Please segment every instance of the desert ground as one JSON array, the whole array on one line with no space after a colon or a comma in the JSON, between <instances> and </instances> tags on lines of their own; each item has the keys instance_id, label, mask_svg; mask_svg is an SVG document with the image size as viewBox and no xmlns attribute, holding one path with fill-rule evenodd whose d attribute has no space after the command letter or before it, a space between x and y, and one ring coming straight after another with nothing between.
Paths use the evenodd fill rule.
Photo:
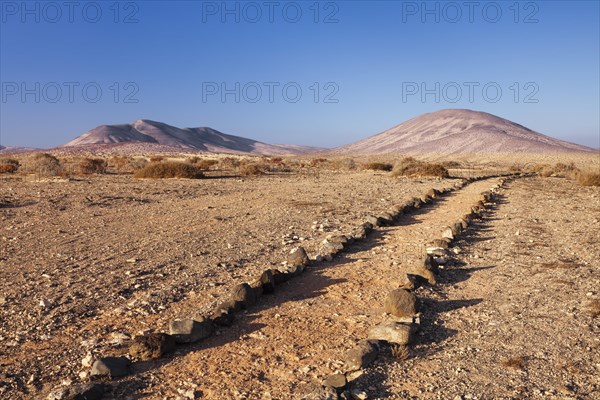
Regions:
<instances>
[{"instance_id":1,"label":"desert ground","mask_svg":"<svg viewBox=\"0 0 600 400\"><path fill-rule=\"evenodd\" d=\"M204 170L204 179L143 179L125 172L75 174L72 170L48 177L35 170L0 174L0 397L8 399L338 399L600 399L600 187L582 183L552 166L557 162L592 171L600 169L600 159L595 155L502 158L464 157L447 164L450 176L395 176L383 169L363 169L360 165L386 158L328 160L324 158L270 160L272 168L246 174L220 169L229 156L212 156L216 164ZM132 345L156 332L170 333L171 321L188 319L210 325L210 334L143 360L131 352ZM348 367L348 352L372 336L373 328L393 321L410 327L410 337L401 345L373 339L373 356L357 369ZM217 323L214 312L244 282L262 293L241 309L229 310L235 320ZM398 319L386 306L390 291L403 287L416 298L414 316ZM127 357L126 374L98 373L98 362L107 357ZM276 282L273 294L266 293L267 284L255 282L267 270L279 270L288 278ZM311 259L297 268L290 259L290 251L302 247ZM436 261L429 271L435 275L435 283L418 275L424 259ZM461 218L466 224L451 236L440 249L441 236ZM366 221L377 222L369 235L355 234ZM72 155L58 156L64 164L74 163ZM423 159L442 163L434 154ZM435 247L436 257L426 255Z\"/></svg>"}]
</instances>

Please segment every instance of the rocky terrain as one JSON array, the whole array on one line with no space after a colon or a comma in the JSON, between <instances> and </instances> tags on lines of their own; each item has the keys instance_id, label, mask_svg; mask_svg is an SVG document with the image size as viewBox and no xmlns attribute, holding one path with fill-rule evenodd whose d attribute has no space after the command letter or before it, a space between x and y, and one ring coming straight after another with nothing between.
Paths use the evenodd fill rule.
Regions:
<instances>
[{"instance_id":1,"label":"rocky terrain","mask_svg":"<svg viewBox=\"0 0 600 400\"><path fill-rule=\"evenodd\" d=\"M195 180L135 180L128 176L94 176L84 179L37 180L17 177L3 179L0 197L0 319L0 392L5 399L69 399L69 391L109 399L218 399L415 398L447 399L598 398L600 384L598 275L600 190L560 178L518 177L511 179L488 178L484 180L391 178L384 173L323 171L318 174L276 174L255 178L230 178ZM244 281L251 284L228 314L212 314L244 291ZM310 261L295 250L301 247L307 251ZM365 221L376 227L368 236ZM247 296L260 288L261 298ZM278 277L264 271L285 271Z\"/></svg>"}]
</instances>

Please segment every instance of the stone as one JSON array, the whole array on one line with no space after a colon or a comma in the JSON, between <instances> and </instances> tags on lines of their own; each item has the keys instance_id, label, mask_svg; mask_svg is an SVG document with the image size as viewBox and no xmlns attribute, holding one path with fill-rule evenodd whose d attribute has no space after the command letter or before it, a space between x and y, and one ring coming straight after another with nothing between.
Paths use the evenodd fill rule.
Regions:
<instances>
[{"instance_id":1,"label":"stone","mask_svg":"<svg viewBox=\"0 0 600 400\"><path fill-rule=\"evenodd\" d=\"M274 293L276 284L271 270L265 270L261 275L259 279L261 285L263 290L263 293L268 294Z\"/></svg>"},{"instance_id":2,"label":"stone","mask_svg":"<svg viewBox=\"0 0 600 400\"><path fill-rule=\"evenodd\" d=\"M414 209L418 209L420 208L422 204L422 200L420 198L416 197L415 197L410 201L412 201L412 205Z\"/></svg>"},{"instance_id":3,"label":"stone","mask_svg":"<svg viewBox=\"0 0 600 400\"><path fill-rule=\"evenodd\" d=\"M346 371L355 371L366 367L376 359L379 351L379 346L373 341L364 340L359 342L356 346L347 352L345 358L345 367Z\"/></svg>"},{"instance_id":4,"label":"stone","mask_svg":"<svg viewBox=\"0 0 600 400\"><path fill-rule=\"evenodd\" d=\"M386 212L383 213L378 215L377 217L380 222L384 225L389 225L393 224L394 217L390 214Z\"/></svg>"},{"instance_id":5,"label":"stone","mask_svg":"<svg viewBox=\"0 0 600 400\"><path fill-rule=\"evenodd\" d=\"M309 258L304 248L302 247L298 247L291 250L287 258L287 265L289 266L308 265L309 261Z\"/></svg>"},{"instance_id":6,"label":"stone","mask_svg":"<svg viewBox=\"0 0 600 400\"><path fill-rule=\"evenodd\" d=\"M80 384L69 387L62 387L52 390L47 397L47 400L99 400L103 398L106 391L106 387L104 384L96 383L88 383L86 384Z\"/></svg>"},{"instance_id":7,"label":"stone","mask_svg":"<svg viewBox=\"0 0 600 400\"><path fill-rule=\"evenodd\" d=\"M435 198L439 197L440 193L439 191L434 188L433 188L429 190L426 195L430 197L431 198L435 199Z\"/></svg>"},{"instance_id":8,"label":"stone","mask_svg":"<svg viewBox=\"0 0 600 400\"><path fill-rule=\"evenodd\" d=\"M271 271L275 285L280 285L286 282L290 279L289 275L277 269L271 269Z\"/></svg>"},{"instance_id":9,"label":"stone","mask_svg":"<svg viewBox=\"0 0 600 400\"><path fill-rule=\"evenodd\" d=\"M443 237L441 238L446 238L452 240L454 239L454 234L452 228L448 227L443 230L441 236Z\"/></svg>"},{"instance_id":10,"label":"stone","mask_svg":"<svg viewBox=\"0 0 600 400\"><path fill-rule=\"evenodd\" d=\"M462 230L466 230L468 228L469 224L469 223L466 219L462 218L457 222L460 223Z\"/></svg>"},{"instance_id":11,"label":"stone","mask_svg":"<svg viewBox=\"0 0 600 400\"><path fill-rule=\"evenodd\" d=\"M426 253L435 256L443 256L447 255L447 251L445 248L439 247L427 247L426 249Z\"/></svg>"},{"instance_id":12,"label":"stone","mask_svg":"<svg viewBox=\"0 0 600 400\"><path fill-rule=\"evenodd\" d=\"M214 326L210 320L204 320L198 321L190 319L184 319L182 320L174 320L170 322L169 329L170 333L178 344L182 344L193 343L211 336L214 330Z\"/></svg>"},{"instance_id":13,"label":"stone","mask_svg":"<svg viewBox=\"0 0 600 400\"><path fill-rule=\"evenodd\" d=\"M455 237L457 237L461 233L463 229L461 223L459 222L454 222L456 223L452 224L451 229L454 236Z\"/></svg>"},{"instance_id":14,"label":"stone","mask_svg":"<svg viewBox=\"0 0 600 400\"><path fill-rule=\"evenodd\" d=\"M373 231L374 227L370 222L366 222L361 225L364 228L367 235L371 233Z\"/></svg>"},{"instance_id":15,"label":"stone","mask_svg":"<svg viewBox=\"0 0 600 400\"><path fill-rule=\"evenodd\" d=\"M176 343L175 337L164 333L152 333L147 335L135 337L132 344L129 348L129 355L134 358L145 361L159 358L165 354L174 351Z\"/></svg>"},{"instance_id":16,"label":"stone","mask_svg":"<svg viewBox=\"0 0 600 400\"><path fill-rule=\"evenodd\" d=\"M383 225L383 223L378 217L374 216L370 216L368 217L366 222L370 224L374 227L381 226Z\"/></svg>"},{"instance_id":17,"label":"stone","mask_svg":"<svg viewBox=\"0 0 600 400\"><path fill-rule=\"evenodd\" d=\"M351 234L354 239L355 240L359 240L366 239L367 235L367 232L364 226L358 226L352 230Z\"/></svg>"},{"instance_id":18,"label":"stone","mask_svg":"<svg viewBox=\"0 0 600 400\"><path fill-rule=\"evenodd\" d=\"M102 358L94 362L90 375L91 379L104 377L115 378L125 376L130 373L130 369L131 361L126 357L122 356L120 357L108 357Z\"/></svg>"},{"instance_id":19,"label":"stone","mask_svg":"<svg viewBox=\"0 0 600 400\"><path fill-rule=\"evenodd\" d=\"M210 318L215 325L227 327L232 325L235 320L235 316L233 311L222 309L217 309Z\"/></svg>"},{"instance_id":20,"label":"stone","mask_svg":"<svg viewBox=\"0 0 600 400\"><path fill-rule=\"evenodd\" d=\"M433 200L427 195L423 195L420 197L421 203L426 204L430 203Z\"/></svg>"},{"instance_id":21,"label":"stone","mask_svg":"<svg viewBox=\"0 0 600 400\"><path fill-rule=\"evenodd\" d=\"M405 289L396 289L391 291L386 299L384 304L386 312L397 317L407 317L416 314L418 310L417 298L414 294Z\"/></svg>"},{"instance_id":22,"label":"stone","mask_svg":"<svg viewBox=\"0 0 600 400\"><path fill-rule=\"evenodd\" d=\"M348 382L346 376L343 374L336 373L329 376L323 381L323 386L329 387L335 389L338 393L339 394L340 393L345 389Z\"/></svg>"},{"instance_id":23,"label":"stone","mask_svg":"<svg viewBox=\"0 0 600 400\"><path fill-rule=\"evenodd\" d=\"M246 283L235 285L232 290L230 299L238 304L243 309L247 309L253 305L254 305L257 299L255 295L255 291L253 289L250 285Z\"/></svg>"},{"instance_id":24,"label":"stone","mask_svg":"<svg viewBox=\"0 0 600 400\"><path fill-rule=\"evenodd\" d=\"M93 355L90 351L82 360L82 362L81 362L83 367L88 368L92 366L94 361Z\"/></svg>"},{"instance_id":25,"label":"stone","mask_svg":"<svg viewBox=\"0 0 600 400\"><path fill-rule=\"evenodd\" d=\"M410 343L413 329L411 324L396 322L385 322L370 329L369 331L368 338L374 340L378 340L401 345L406 345Z\"/></svg>"}]
</instances>

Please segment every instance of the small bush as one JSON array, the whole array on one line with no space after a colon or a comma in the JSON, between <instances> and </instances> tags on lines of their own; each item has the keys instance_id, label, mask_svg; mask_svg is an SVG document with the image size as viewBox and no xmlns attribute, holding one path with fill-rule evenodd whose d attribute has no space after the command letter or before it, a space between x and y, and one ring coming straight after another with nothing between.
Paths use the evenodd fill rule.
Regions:
<instances>
[{"instance_id":1,"label":"small bush","mask_svg":"<svg viewBox=\"0 0 600 400\"><path fill-rule=\"evenodd\" d=\"M25 160L24 167L25 172L34 173L40 176L57 176L62 173L62 169L61 164L58 158L49 154L45 153L37 153Z\"/></svg>"},{"instance_id":2,"label":"small bush","mask_svg":"<svg viewBox=\"0 0 600 400\"><path fill-rule=\"evenodd\" d=\"M239 170L239 174L242 176L255 176L262 175L264 172L264 168L262 165L254 163L245 163L240 166Z\"/></svg>"},{"instance_id":3,"label":"small bush","mask_svg":"<svg viewBox=\"0 0 600 400\"><path fill-rule=\"evenodd\" d=\"M365 170L386 171L392 171L393 167L393 165L389 163L371 162L369 163L363 164L362 167Z\"/></svg>"},{"instance_id":4,"label":"small bush","mask_svg":"<svg viewBox=\"0 0 600 400\"><path fill-rule=\"evenodd\" d=\"M351 158L344 158L342 159L336 159L331 161L329 167L333 170L338 170L347 171L356 170L357 168L356 162Z\"/></svg>"},{"instance_id":5,"label":"small bush","mask_svg":"<svg viewBox=\"0 0 600 400\"><path fill-rule=\"evenodd\" d=\"M19 168L17 165L11 164L0 164L0 174L5 173L15 173L18 169Z\"/></svg>"},{"instance_id":6,"label":"small bush","mask_svg":"<svg viewBox=\"0 0 600 400\"><path fill-rule=\"evenodd\" d=\"M456 161L444 161L439 164L446 168L461 168L462 166L462 164Z\"/></svg>"},{"instance_id":7,"label":"small bush","mask_svg":"<svg viewBox=\"0 0 600 400\"><path fill-rule=\"evenodd\" d=\"M81 160L79 164L79 169L81 174L89 175L90 174L102 174L106 173L107 167L107 163L104 159L94 158L86 158Z\"/></svg>"},{"instance_id":8,"label":"small bush","mask_svg":"<svg viewBox=\"0 0 600 400\"><path fill-rule=\"evenodd\" d=\"M238 168L240 165L240 161L238 158L230 157L224 157L226 158L222 158L219 162L219 165L221 169L229 170L233 170Z\"/></svg>"},{"instance_id":9,"label":"small bush","mask_svg":"<svg viewBox=\"0 0 600 400\"><path fill-rule=\"evenodd\" d=\"M581 171L577 173L577 177L576 178L579 184L583 186L600 186L600 173L596 172L586 171Z\"/></svg>"},{"instance_id":10,"label":"small bush","mask_svg":"<svg viewBox=\"0 0 600 400\"><path fill-rule=\"evenodd\" d=\"M188 163L168 161L169 162L151 163L148 164L134 173L135 178L149 178L154 179L177 178L199 179L204 177L204 175L200 169L196 166Z\"/></svg>"},{"instance_id":11,"label":"small bush","mask_svg":"<svg viewBox=\"0 0 600 400\"><path fill-rule=\"evenodd\" d=\"M208 170L214 165L218 164L218 161L213 159L203 159L199 157L192 157L188 159L188 162L195 165L202 170Z\"/></svg>"},{"instance_id":12,"label":"small bush","mask_svg":"<svg viewBox=\"0 0 600 400\"><path fill-rule=\"evenodd\" d=\"M164 157L162 156L153 156L149 158L149 160L150 162L155 163L160 162L164 160Z\"/></svg>"},{"instance_id":13,"label":"small bush","mask_svg":"<svg viewBox=\"0 0 600 400\"><path fill-rule=\"evenodd\" d=\"M0 173L15 173L19 169L20 165L19 161L15 159L8 158L6 159L0 159Z\"/></svg>"},{"instance_id":14,"label":"small bush","mask_svg":"<svg viewBox=\"0 0 600 400\"><path fill-rule=\"evenodd\" d=\"M310 166L318 166L321 164L327 163L329 161L325 158L315 158L317 159L312 159L310 162Z\"/></svg>"},{"instance_id":15,"label":"small bush","mask_svg":"<svg viewBox=\"0 0 600 400\"><path fill-rule=\"evenodd\" d=\"M449 176L448 170L443 165L434 163L429 163L417 160L411 157L406 157L399 161L395 164L391 174L393 176L431 176L445 178Z\"/></svg>"}]
</instances>

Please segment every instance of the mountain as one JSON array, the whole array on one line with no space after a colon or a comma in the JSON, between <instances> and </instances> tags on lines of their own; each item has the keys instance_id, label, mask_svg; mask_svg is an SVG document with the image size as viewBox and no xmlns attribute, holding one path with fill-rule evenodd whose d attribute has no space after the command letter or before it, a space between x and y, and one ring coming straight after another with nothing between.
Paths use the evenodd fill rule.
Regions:
<instances>
[{"instance_id":1,"label":"mountain","mask_svg":"<svg viewBox=\"0 0 600 400\"><path fill-rule=\"evenodd\" d=\"M549 137L531 130L521 125L488 113L462 109L447 109L421 115L404 122L383 132L359 141L333 149L332 153L345 154L377 154L398 152L405 153L434 153L445 154L495 152L594 152L594 149Z\"/></svg>"},{"instance_id":2,"label":"mountain","mask_svg":"<svg viewBox=\"0 0 600 400\"><path fill-rule=\"evenodd\" d=\"M276 145L268 144L254 140L226 134L208 127L194 128L178 128L164 123L148 120L136 120L130 124L112 125L101 125L85 133L62 146L64 148L84 147L88 148L111 144L130 144L143 148L149 148L174 151L181 150L188 150L227 153L225 152L262 154L300 154L320 151L324 149L314 147L294 145ZM139 146L145 144L152 146Z\"/></svg>"}]
</instances>

